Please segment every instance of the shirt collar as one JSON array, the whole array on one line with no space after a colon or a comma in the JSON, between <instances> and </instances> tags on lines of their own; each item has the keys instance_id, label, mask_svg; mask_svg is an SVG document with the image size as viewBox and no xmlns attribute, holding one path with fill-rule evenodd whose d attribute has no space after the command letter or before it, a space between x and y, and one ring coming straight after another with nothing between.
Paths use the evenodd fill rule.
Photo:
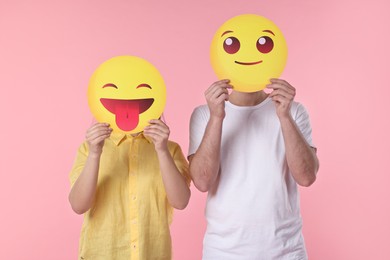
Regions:
<instances>
[{"instance_id":1,"label":"shirt collar","mask_svg":"<svg viewBox=\"0 0 390 260\"><path fill-rule=\"evenodd\" d=\"M123 140L124 140L128 138L131 139L136 139L138 138L145 139L150 143L152 143L152 139L150 137L146 137L143 133L143 132L138 133L133 136L132 134L128 134L121 132L112 132L109 138L110 139L114 142L117 147Z\"/></svg>"}]
</instances>

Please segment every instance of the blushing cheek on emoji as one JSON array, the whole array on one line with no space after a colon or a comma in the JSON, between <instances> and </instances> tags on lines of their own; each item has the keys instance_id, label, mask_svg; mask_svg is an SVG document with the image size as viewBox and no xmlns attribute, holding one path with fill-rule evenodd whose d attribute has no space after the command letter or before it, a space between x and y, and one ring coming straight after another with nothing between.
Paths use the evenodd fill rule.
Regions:
<instances>
[{"instance_id":1,"label":"blushing cheek on emoji","mask_svg":"<svg viewBox=\"0 0 390 260\"><path fill-rule=\"evenodd\" d=\"M104 122L109 123L113 131L129 133L129 134L141 132L148 123L149 119L158 119L163 112L166 101L166 89L164 81L157 69L147 61L138 57L132 56L119 56L112 58L100 65L92 75L88 88L88 102L91 112L99 122Z\"/></svg>"},{"instance_id":2,"label":"blushing cheek on emoji","mask_svg":"<svg viewBox=\"0 0 390 260\"><path fill-rule=\"evenodd\" d=\"M213 38L211 45L210 52L211 64L216 74L219 79L230 79L232 85L234 90L242 92L253 92L261 90L268 84L270 78L278 78L283 71L287 60L287 45L284 36L276 25L268 19L261 16L250 14L245 14L234 17L227 21L218 29Z\"/></svg>"}]
</instances>

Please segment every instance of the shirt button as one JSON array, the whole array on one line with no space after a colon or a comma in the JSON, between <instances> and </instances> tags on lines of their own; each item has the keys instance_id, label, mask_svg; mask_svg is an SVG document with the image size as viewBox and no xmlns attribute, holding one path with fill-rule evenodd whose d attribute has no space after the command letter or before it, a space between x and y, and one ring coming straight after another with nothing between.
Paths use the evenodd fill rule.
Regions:
<instances>
[{"instance_id":1,"label":"shirt button","mask_svg":"<svg viewBox=\"0 0 390 260\"><path fill-rule=\"evenodd\" d=\"M132 199L135 200L138 198L135 196L133 196Z\"/></svg>"},{"instance_id":2,"label":"shirt button","mask_svg":"<svg viewBox=\"0 0 390 260\"><path fill-rule=\"evenodd\" d=\"M132 244L131 247L134 249L136 249L136 244Z\"/></svg>"}]
</instances>

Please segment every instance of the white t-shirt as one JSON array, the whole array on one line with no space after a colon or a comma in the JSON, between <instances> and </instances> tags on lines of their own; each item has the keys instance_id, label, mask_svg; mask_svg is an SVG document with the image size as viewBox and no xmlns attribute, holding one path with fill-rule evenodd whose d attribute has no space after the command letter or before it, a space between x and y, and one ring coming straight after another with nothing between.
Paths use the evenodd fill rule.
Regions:
<instances>
[{"instance_id":1,"label":"white t-shirt","mask_svg":"<svg viewBox=\"0 0 390 260\"><path fill-rule=\"evenodd\" d=\"M279 120L272 100L268 98L256 106L242 107L226 102L225 107L226 114L223 124L221 150L221 164L219 176L214 186L209 190L205 214L207 221L207 227L203 244L203 260L236 260L307 259L306 251L302 234L302 222L300 214L299 197L296 183L289 171L285 155L285 146ZM200 145L210 115L207 105L196 107L191 118L189 155L194 154ZM311 137L311 128L308 115L304 107L297 102L293 102L291 109L291 114L301 132L309 144L314 147Z\"/></svg>"}]
</instances>

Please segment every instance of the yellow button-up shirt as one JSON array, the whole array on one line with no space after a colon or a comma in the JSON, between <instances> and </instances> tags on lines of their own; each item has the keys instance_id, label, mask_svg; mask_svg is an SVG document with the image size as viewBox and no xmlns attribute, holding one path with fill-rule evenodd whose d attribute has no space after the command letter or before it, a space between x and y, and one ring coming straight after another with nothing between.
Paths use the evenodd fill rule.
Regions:
<instances>
[{"instance_id":1,"label":"yellow button-up shirt","mask_svg":"<svg viewBox=\"0 0 390 260\"><path fill-rule=\"evenodd\" d=\"M97 189L93 205L89 211L85 213L80 240L79 259L90 260L138 259L142 260L153 259L171 259L171 240L169 228L172 218L173 209L168 202L159 167L159 162L152 142L140 134L136 137L118 133L112 133L110 137L106 139L100 161ZM169 140L168 148L177 167L189 185L190 181L187 162L179 145ZM84 142L80 147L70 175L71 186L74 184L84 167L88 154L88 145Z\"/></svg>"}]
</instances>

